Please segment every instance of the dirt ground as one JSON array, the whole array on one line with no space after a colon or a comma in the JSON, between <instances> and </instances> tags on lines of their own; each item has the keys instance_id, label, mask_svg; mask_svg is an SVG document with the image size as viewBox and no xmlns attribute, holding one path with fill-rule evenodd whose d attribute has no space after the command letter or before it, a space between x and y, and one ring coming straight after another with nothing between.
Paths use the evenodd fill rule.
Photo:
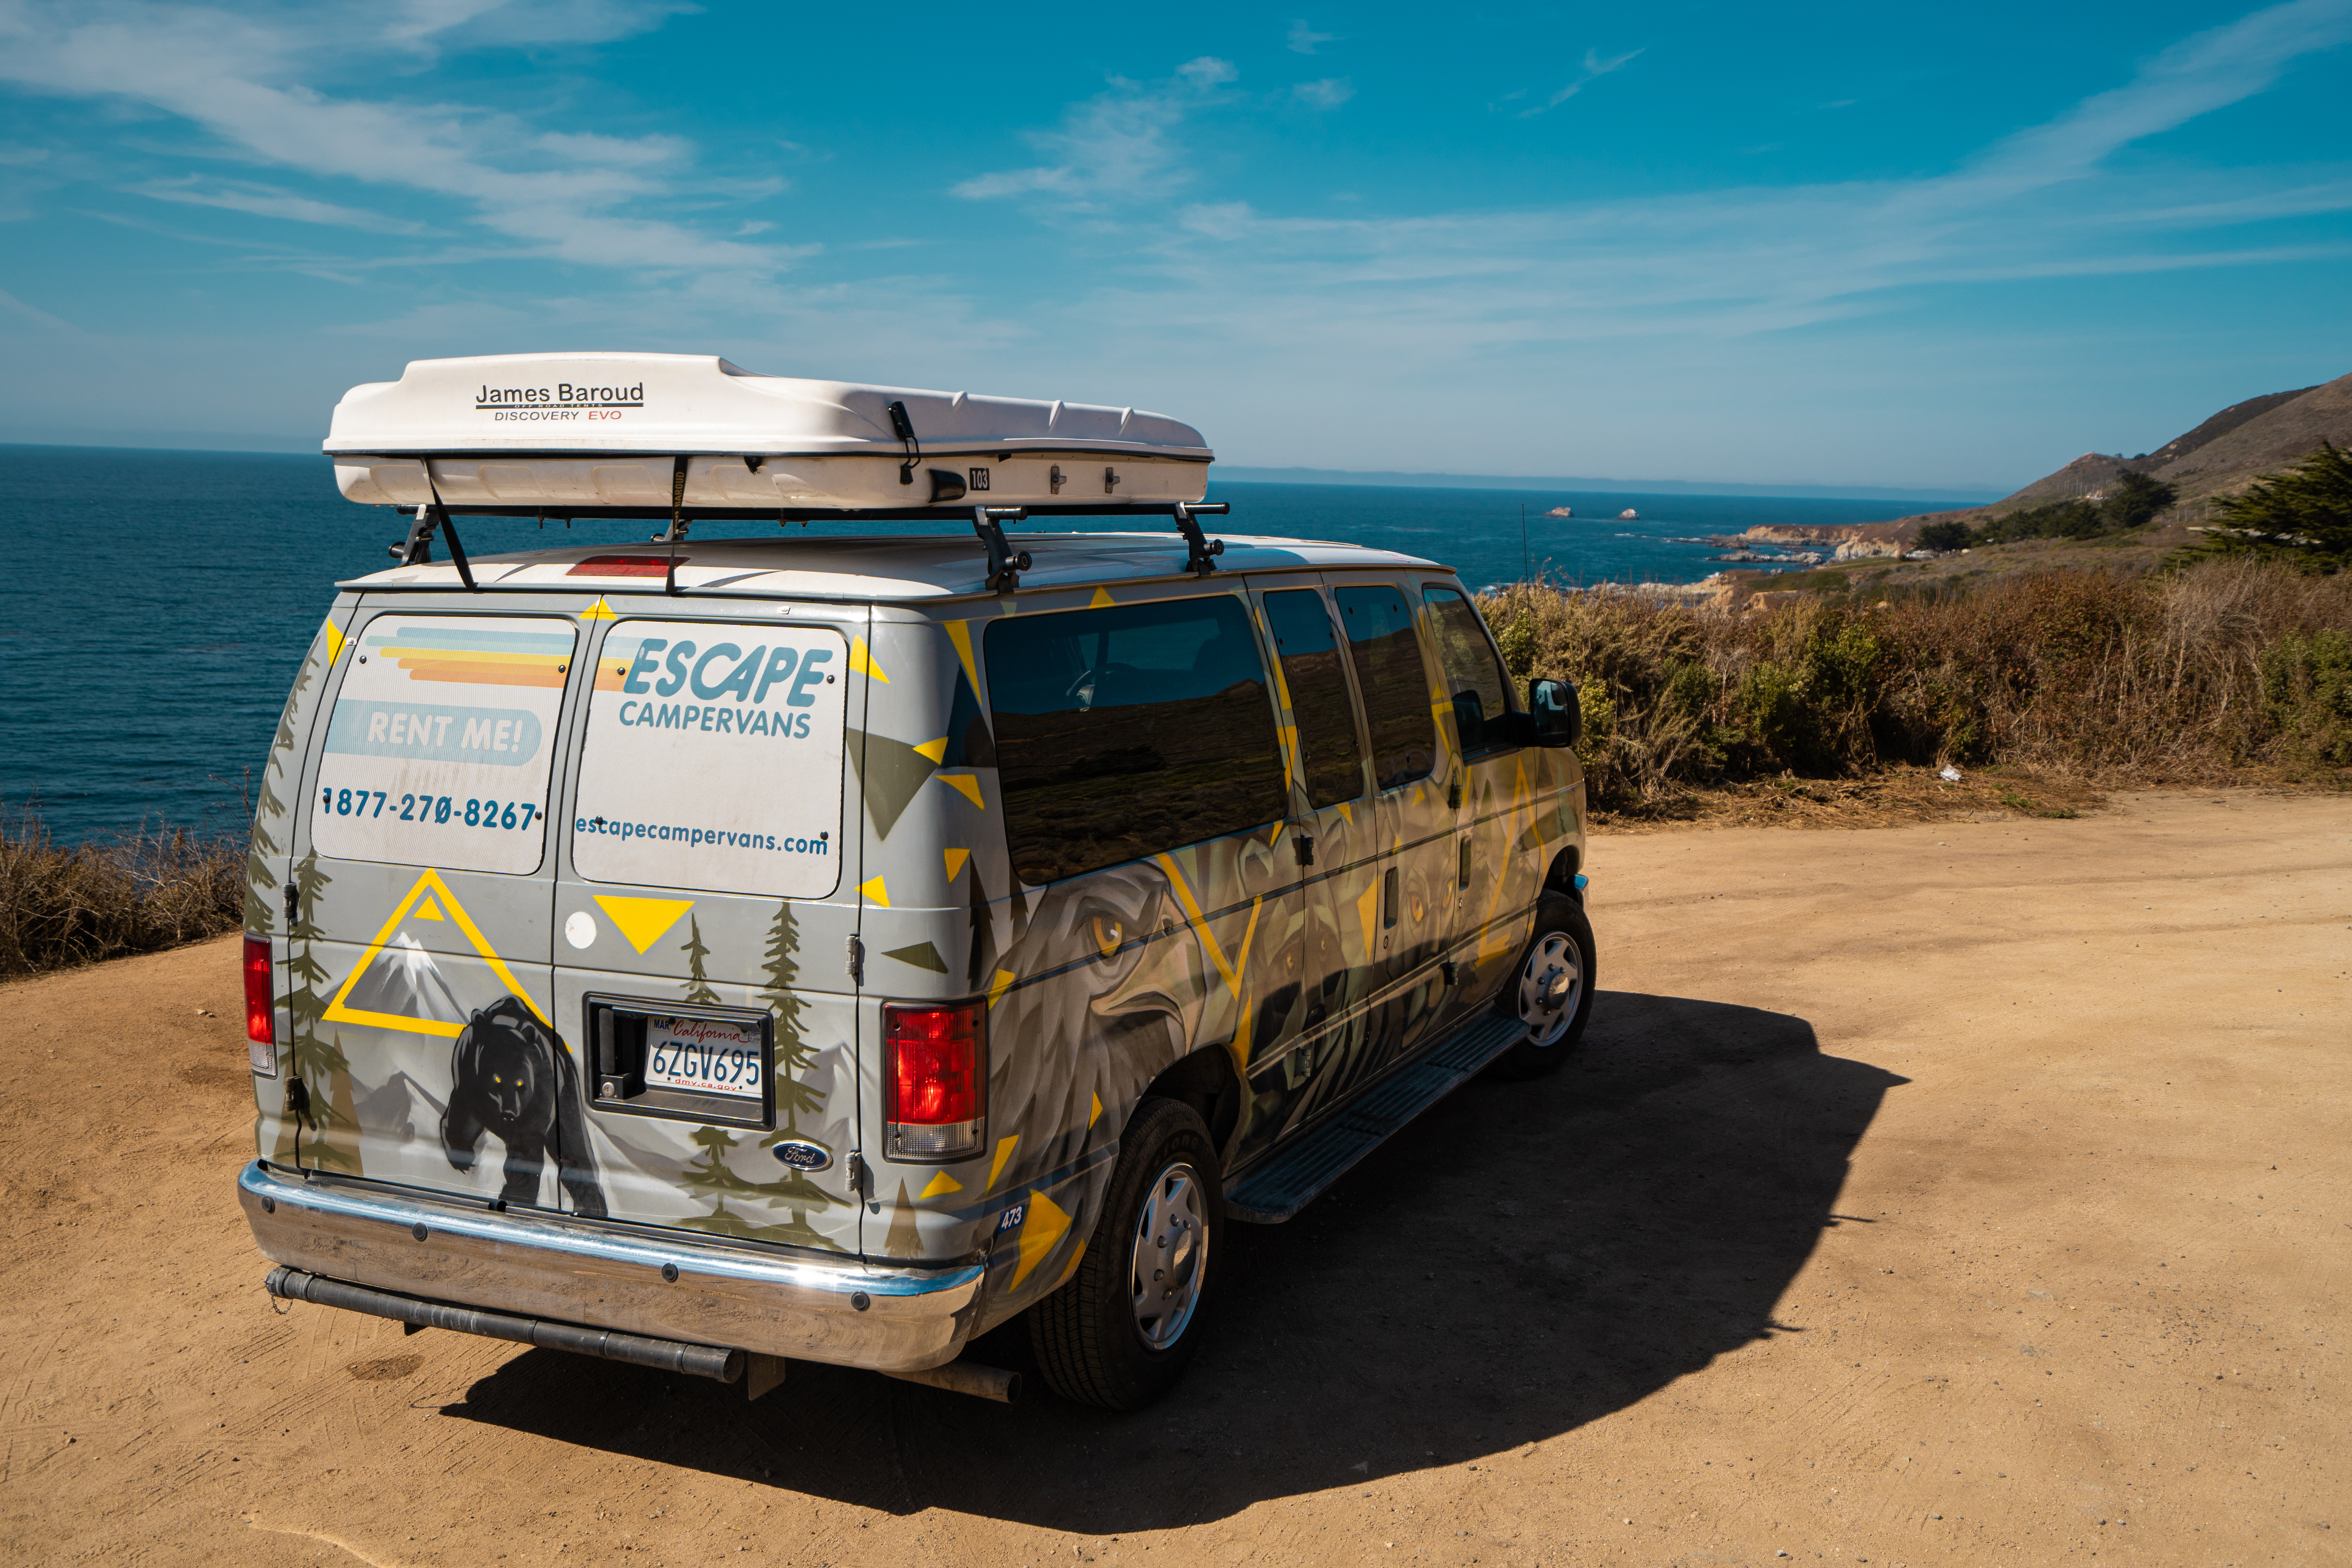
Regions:
<instances>
[{"instance_id":1,"label":"dirt ground","mask_svg":"<svg viewBox=\"0 0 2352 1568\"><path fill-rule=\"evenodd\" d=\"M1048 1564L1617 1563L2322 1564L2352 1562L2352 798L2120 794L2094 814L1843 830L1690 829L1597 838L1591 870L1603 984L1583 1061L1542 1085L1471 1084L1286 1226L1232 1229L1220 1303L1188 1382L1160 1407L1124 1418L1062 1405L1040 1388L1013 1409L839 1369L804 1368L756 1405L722 1386L306 1307L274 1312L230 1184L252 1149L233 940L0 988L0 1182L8 1287L0 1296L0 1557L10 1563ZM1017 1363L1018 1336L999 1333L979 1353Z\"/></svg>"}]
</instances>

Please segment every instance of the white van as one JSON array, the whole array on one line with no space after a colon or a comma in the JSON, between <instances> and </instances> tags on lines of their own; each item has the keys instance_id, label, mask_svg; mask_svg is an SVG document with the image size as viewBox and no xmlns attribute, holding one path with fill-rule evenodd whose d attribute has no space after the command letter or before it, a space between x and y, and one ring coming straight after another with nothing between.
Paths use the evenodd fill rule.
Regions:
<instances>
[{"instance_id":1,"label":"white van","mask_svg":"<svg viewBox=\"0 0 2352 1568\"><path fill-rule=\"evenodd\" d=\"M425 362L344 397L326 445L347 498L403 509L398 565L342 585L285 706L255 820L245 955L259 1149L238 1185L276 1295L771 1387L792 1358L850 1364L1003 1399L1018 1378L957 1359L973 1336L1025 1311L1042 1373L1066 1396L1129 1409L1168 1386L1195 1344L1229 1222L1286 1219L1397 1128L1475 1072L1549 1072L1574 1048L1591 1005L1594 942L1581 907L1584 808L1573 689L1544 680L1515 694L1469 594L1442 564L1350 545L1203 534L1209 450L1190 426L1137 411L755 376L707 356L556 354ZM478 514L650 518L668 525L646 544L466 557L457 520ZM814 537L796 525L834 517L938 517L938 532ZM1129 531L1005 533L1031 518L1116 514Z\"/></svg>"}]
</instances>

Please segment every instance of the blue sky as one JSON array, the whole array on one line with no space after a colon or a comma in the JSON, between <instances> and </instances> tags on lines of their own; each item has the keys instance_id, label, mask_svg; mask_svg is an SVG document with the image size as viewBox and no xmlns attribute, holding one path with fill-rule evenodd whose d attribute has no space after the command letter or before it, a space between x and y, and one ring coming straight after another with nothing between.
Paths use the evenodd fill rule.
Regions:
<instances>
[{"instance_id":1,"label":"blue sky","mask_svg":"<svg viewBox=\"0 0 2352 1568\"><path fill-rule=\"evenodd\" d=\"M2273 5L1375 7L833 6L404 0L239 7L0 1L0 440L293 447L315 441L340 391L425 356L578 347L709 352L768 372L1140 405L1192 421L1237 465L2009 489L2087 449L2146 451L2232 400L2352 372L2352 0Z\"/></svg>"}]
</instances>

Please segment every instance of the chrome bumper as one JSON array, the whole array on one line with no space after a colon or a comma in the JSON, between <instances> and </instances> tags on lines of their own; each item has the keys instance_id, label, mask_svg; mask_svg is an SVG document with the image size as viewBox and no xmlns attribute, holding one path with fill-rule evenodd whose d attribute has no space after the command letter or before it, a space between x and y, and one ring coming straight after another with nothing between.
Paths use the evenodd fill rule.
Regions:
<instances>
[{"instance_id":1,"label":"chrome bumper","mask_svg":"<svg viewBox=\"0 0 2352 1568\"><path fill-rule=\"evenodd\" d=\"M874 1268L853 1258L818 1259L540 1212L505 1212L326 1177L310 1179L256 1161L238 1178L239 1199L261 1252L272 1261L321 1276L436 1300L631 1333L890 1372L935 1368L955 1358L978 1321L985 1269L979 1262L935 1269Z\"/></svg>"}]
</instances>

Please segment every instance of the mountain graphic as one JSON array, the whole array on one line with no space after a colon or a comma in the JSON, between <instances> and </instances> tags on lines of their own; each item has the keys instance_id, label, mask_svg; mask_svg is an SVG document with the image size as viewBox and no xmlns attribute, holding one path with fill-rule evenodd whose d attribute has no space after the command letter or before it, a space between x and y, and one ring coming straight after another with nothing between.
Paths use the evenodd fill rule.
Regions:
<instances>
[{"instance_id":1,"label":"mountain graphic","mask_svg":"<svg viewBox=\"0 0 2352 1568\"><path fill-rule=\"evenodd\" d=\"M469 1014L459 1004L428 952L404 931L383 946L341 1003L351 1010L463 1025Z\"/></svg>"}]
</instances>

